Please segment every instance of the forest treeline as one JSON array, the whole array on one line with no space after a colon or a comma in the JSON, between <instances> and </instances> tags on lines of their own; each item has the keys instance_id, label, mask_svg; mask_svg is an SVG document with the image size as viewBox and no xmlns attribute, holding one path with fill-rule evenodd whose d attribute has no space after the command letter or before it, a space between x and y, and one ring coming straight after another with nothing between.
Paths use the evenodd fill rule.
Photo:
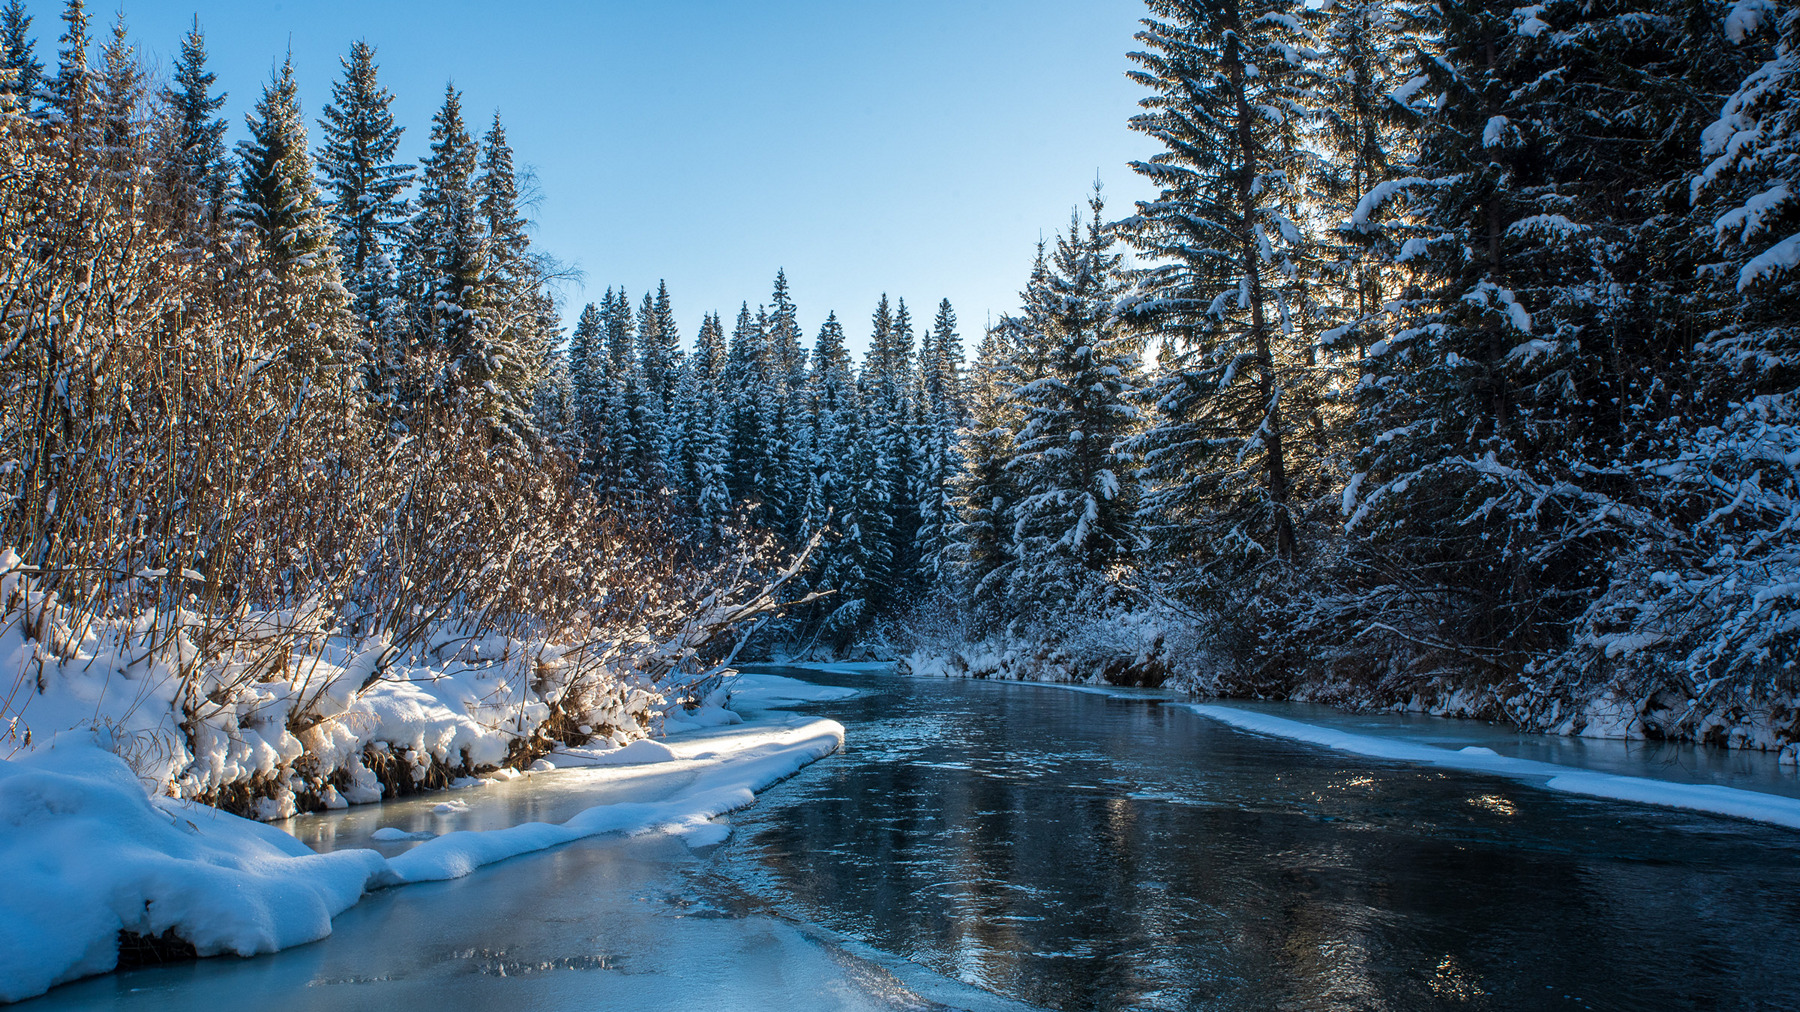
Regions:
<instances>
[{"instance_id":1,"label":"forest treeline","mask_svg":"<svg viewBox=\"0 0 1800 1012\"><path fill-rule=\"evenodd\" d=\"M1800 736L1796 699L1796 353L1800 252L1800 10L1780 2L1325 3L1242 0L1149 0L1131 76L1147 93L1131 125L1159 150L1133 167L1161 191L1122 221L1069 231L1030 282L1023 313L987 335L957 507L959 629L931 634L919 662L985 671L1150 678L1179 673L1204 690L1467 712L1565 732L1671 736L1778 748ZM1129 270L1114 258L1115 241L1139 254Z\"/></svg>"},{"instance_id":2,"label":"forest treeline","mask_svg":"<svg viewBox=\"0 0 1800 1012\"><path fill-rule=\"evenodd\" d=\"M249 376L289 375L321 409L308 426L356 425L359 455L295 455L306 481L363 467L401 476L445 466L430 442L453 428L472 469L522 502L587 501L684 561L725 558L758 535L789 551L817 545L790 590L814 598L761 625L750 649L775 654L910 654L915 669L1183 684L1205 691L1467 712L1551 730L1658 735L1777 747L1800 736L1794 667L1799 438L1794 419L1800 155L1795 108L1800 12L1775 0L1584 1L1537 4L1149 0L1130 74L1146 96L1132 124L1152 154L1132 167L1160 191L1122 216L1095 196L1038 255L1016 311L983 332L970 362L949 303L927 324L884 297L859 364L835 315L807 342L784 274L760 308L708 314L691 344L678 334L670 293L611 290L563 332L553 284L564 269L531 245L510 148L498 118L475 140L449 90L419 166L404 165L372 48L353 46L309 150L290 69L278 72L250 120L252 138L228 155L197 26L165 88L147 91L121 29L88 71L81 3L69 3L56 67L39 66L16 1L0 23L13 135L105 165L129 141L138 169L95 176L172 223L164 262L268 332L274 354L241 359ZM92 229L18 247L21 266L59 243L59 283L82 291L76 248ZM19 380L7 407L35 434L60 387ZM522 574L568 548L484 544L490 569ZM158 292L145 334L176 334L200 301ZM10 470L26 502L58 451L34 442ZM54 546L65 540L11 520L8 544ZM274 401L254 410L218 393L258 425L286 431ZM268 564L217 581L231 589L293 571ZM533 530L584 531L571 519Z\"/></svg>"}]
</instances>

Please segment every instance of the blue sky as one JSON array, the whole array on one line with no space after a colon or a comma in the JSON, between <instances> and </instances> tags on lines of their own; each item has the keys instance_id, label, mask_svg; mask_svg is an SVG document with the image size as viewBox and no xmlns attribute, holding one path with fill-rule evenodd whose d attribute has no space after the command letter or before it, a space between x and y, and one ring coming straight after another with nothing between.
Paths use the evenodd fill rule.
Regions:
<instances>
[{"instance_id":1,"label":"blue sky","mask_svg":"<svg viewBox=\"0 0 1800 1012\"><path fill-rule=\"evenodd\" d=\"M521 162L536 170L538 243L586 274L565 292L567 318L612 284L639 294L667 278L686 341L705 312L766 300L776 268L785 266L810 337L834 308L860 348L878 295L902 296L927 322L940 297L953 300L971 348L987 316L1015 306L1038 236L1063 227L1098 171L1117 217L1150 191L1125 165L1154 152L1125 126L1141 92L1124 77L1142 0L739 0L416 2L409 0L126 0L125 15L145 55L166 68L192 15L200 15L237 137L244 114L291 40L309 122L316 119L351 40L365 38L378 47L383 82L394 92L408 160L421 156L446 81L455 80L477 133L499 109ZM44 62L53 63L61 0L29 0ZM97 22L111 19L112 5L89 0Z\"/></svg>"}]
</instances>

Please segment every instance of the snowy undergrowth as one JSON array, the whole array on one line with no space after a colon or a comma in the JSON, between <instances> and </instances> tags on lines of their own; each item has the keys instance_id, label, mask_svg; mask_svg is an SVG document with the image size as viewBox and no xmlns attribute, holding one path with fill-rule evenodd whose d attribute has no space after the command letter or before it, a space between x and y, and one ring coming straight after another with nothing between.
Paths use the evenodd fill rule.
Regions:
<instances>
[{"instance_id":1,"label":"snowy undergrowth","mask_svg":"<svg viewBox=\"0 0 1800 1012\"><path fill-rule=\"evenodd\" d=\"M494 633L475 634L455 621L440 622L410 653L399 653L385 636L356 639L335 633L332 613L316 602L280 612L245 612L225 617L150 611L123 620L83 614L38 591L10 552L0 555L0 688L0 718L13 753L30 753L72 727L104 729L103 738L156 793L213 804L269 821L307 810L367 803L503 767L528 765L549 748L570 744L614 747L660 733L673 705L660 682L643 673L662 644L646 641L571 648Z\"/></svg>"},{"instance_id":2,"label":"snowy undergrowth","mask_svg":"<svg viewBox=\"0 0 1800 1012\"><path fill-rule=\"evenodd\" d=\"M1209 674L1217 665L1192 619L1170 609L1115 607L1054 612L978 639L967 637L954 622L914 626L901 662L901 670L912 674L1176 688L1204 692Z\"/></svg>"},{"instance_id":3,"label":"snowy undergrowth","mask_svg":"<svg viewBox=\"0 0 1800 1012\"><path fill-rule=\"evenodd\" d=\"M1229 621L1205 618L1166 605L1061 612L979 638L966 637L953 623L918 626L901 655L900 671L920 676L989 678L1098 685L1166 687L1204 698L1286 699L1327 704L1354 711L1397 711L1508 722L1532 732L1607 739L1672 740L1777 752L1783 765L1800 766L1800 694L1773 683L1754 693L1735 691L1748 681L1670 664L1662 668L1622 662L1674 638L1661 635L1604 652L1583 643L1553 662L1536 663L1519 676L1484 682L1448 666L1422 678L1406 670L1405 658L1394 658L1385 677L1348 677L1328 663L1301 663L1275 670L1244 661L1219 643L1231 635ZM1731 627L1771 636L1785 629L1785 619L1760 626L1757 613L1788 599L1746 579L1730 588L1746 605ZM1700 609L1662 611L1699 627L1707 617ZM1537 677L1535 672L1563 671L1583 665L1582 678ZM1707 586L1712 590L1728 582L1722 577Z\"/></svg>"},{"instance_id":4,"label":"snowy undergrowth","mask_svg":"<svg viewBox=\"0 0 1800 1012\"><path fill-rule=\"evenodd\" d=\"M753 802L754 794L841 747L844 728L832 721L789 717L669 746L644 740L616 751L639 769L667 765L671 775L643 781L642 798L591 807L559 825L528 823L486 832L455 832L428 840L390 860L365 848L318 854L280 830L206 806L154 793L122 757L111 730L64 732L24 757L0 761L0 822L13 830L0 835L0 867L8 870L8 889L0 894L0 1001L18 1001L77 978L111 970L117 963L122 932L191 946L196 954L255 956L328 936L332 919L371 889L458 877L497 861L602 833L678 832L693 846L719 842L729 830L712 820ZM605 777L604 770L570 774Z\"/></svg>"}]
</instances>

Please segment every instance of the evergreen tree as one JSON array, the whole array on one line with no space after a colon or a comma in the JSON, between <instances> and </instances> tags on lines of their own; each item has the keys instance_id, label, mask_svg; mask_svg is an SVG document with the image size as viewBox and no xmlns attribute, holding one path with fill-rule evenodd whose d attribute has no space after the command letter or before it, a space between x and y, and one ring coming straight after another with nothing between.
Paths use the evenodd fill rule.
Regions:
<instances>
[{"instance_id":1,"label":"evergreen tree","mask_svg":"<svg viewBox=\"0 0 1800 1012\"><path fill-rule=\"evenodd\" d=\"M100 155L108 169L121 182L133 179L142 161L141 150L144 140L144 116L141 108L145 95L144 75L134 47L129 44L127 26L121 10L116 16L111 37L102 48L102 69L99 75L95 94L100 132Z\"/></svg>"},{"instance_id":2,"label":"evergreen tree","mask_svg":"<svg viewBox=\"0 0 1800 1012\"><path fill-rule=\"evenodd\" d=\"M336 276L335 264L330 255L331 227L314 180L291 58L287 59L273 77L247 121L250 137L237 146L241 169L238 199L232 214L256 236L266 257L281 272Z\"/></svg>"},{"instance_id":3,"label":"evergreen tree","mask_svg":"<svg viewBox=\"0 0 1800 1012\"><path fill-rule=\"evenodd\" d=\"M732 498L728 485L731 457L730 407L722 392L726 379L728 352L724 330L717 314L707 314L699 332L693 356L685 362L678 414L684 429L682 444L684 449L683 484L688 489L694 517L704 537L718 538L722 525L732 516Z\"/></svg>"},{"instance_id":4,"label":"evergreen tree","mask_svg":"<svg viewBox=\"0 0 1800 1012\"><path fill-rule=\"evenodd\" d=\"M667 476L663 473L663 451L669 439L665 426L667 407L663 394L671 388L673 351L665 342L655 297L646 292L639 308L637 318L636 345L637 354L630 364L629 387L629 414L636 454L631 464L632 472L640 481L654 481Z\"/></svg>"},{"instance_id":5,"label":"evergreen tree","mask_svg":"<svg viewBox=\"0 0 1800 1012\"><path fill-rule=\"evenodd\" d=\"M920 487L921 530L919 534L922 565L930 584L940 583L956 515L954 481L965 464L961 455L959 430L969 421L967 398L963 374L964 356L955 313L948 299L942 300L931 330L927 334L921 353L921 401L925 406L925 422L920 442L922 464Z\"/></svg>"},{"instance_id":6,"label":"evergreen tree","mask_svg":"<svg viewBox=\"0 0 1800 1012\"><path fill-rule=\"evenodd\" d=\"M10 105L20 111L30 111L43 86L43 63L35 56L35 42L30 35L31 16L26 11L22 0L10 0L0 13L0 110Z\"/></svg>"},{"instance_id":7,"label":"evergreen tree","mask_svg":"<svg viewBox=\"0 0 1800 1012\"><path fill-rule=\"evenodd\" d=\"M985 635L1009 610L1003 593L1014 567L1014 510L1019 498L1016 474L1010 466L1023 421L1015 395L1018 386L1005 378L1016 357L1029 324L1020 317L1006 316L987 331L978 350L977 361L970 383L970 421L959 442L959 455L966 463L953 479L952 517L942 570L950 577L950 586L963 596L973 635Z\"/></svg>"},{"instance_id":8,"label":"evergreen tree","mask_svg":"<svg viewBox=\"0 0 1800 1012\"><path fill-rule=\"evenodd\" d=\"M1137 504L1135 466L1123 447L1139 415L1132 403L1137 373L1137 336L1119 322L1115 309L1125 287L1114 231L1103 219L1103 203L1097 191L1089 204L1094 215L1084 234L1078 218L1057 241L1047 280L1049 312L1030 322L1041 329L1046 354L1042 369L1013 393L1024 419L1007 466L1017 484L1012 553L1017 560L1008 591L1018 604L1074 600L1098 576L1129 559L1136 552L1135 513Z\"/></svg>"},{"instance_id":9,"label":"evergreen tree","mask_svg":"<svg viewBox=\"0 0 1800 1012\"><path fill-rule=\"evenodd\" d=\"M1297 459L1293 402L1306 382L1309 356L1294 320L1301 308L1297 283L1306 253L1294 187L1306 164L1298 137L1313 83L1299 0L1151 0L1156 19L1146 20L1132 78L1150 90L1130 124L1165 148L1133 168L1161 188L1127 223L1129 239L1155 265L1144 270L1134 316L1159 328L1172 350L1152 391L1158 415L1139 444L1152 485L1143 504L1152 540L1175 557L1207 570L1215 560L1235 565L1295 556L1303 463Z\"/></svg>"},{"instance_id":10,"label":"evergreen tree","mask_svg":"<svg viewBox=\"0 0 1800 1012\"><path fill-rule=\"evenodd\" d=\"M572 390L574 429L585 448L584 464L590 470L599 463L595 458L602 444L605 420L604 390L607 373L604 344L605 325L598 306L589 302L581 313L571 339L568 368Z\"/></svg>"},{"instance_id":11,"label":"evergreen tree","mask_svg":"<svg viewBox=\"0 0 1800 1012\"><path fill-rule=\"evenodd\" d=\"M545 291L539 258L532 253L527 222L523 216L512 150L498 113L481 145L480 174L475 182L480 222L488 256L482 282L486 312L479 355L484 359L483 379L500 408L518 426L523 422L542 375L542 364L556 341L546 303L554 302Z\"/></svg>"},{"instance_id":12,"label":"evergreen tree","mask_svg":"<svg viewBox=\"0 0 1800 1012\"><path fill-rule=\"evenodd\" d=\"M1792 272L1800 266L1800 11L1788 6L1770 19L1768 7L1740 2L1727 28L1733 42L1745 43L1767 19L1778 38L1771 58L1745 77L1701 139L1707 166L1691 181L1691 195L1711 219L1711 242L1729 258L1709 272L1725 278L1744 320L1785 330L1778 343L1788 343L1800 305L1800 285L1794 285Z\"/></svg>"},{"instance_id":13,"label":"evergreen tree","mask_svg":"<svg viewBox=\"0 0 1800 1012\"><path fill-rule=\"evenodd\" d=\"M380 252L397 237L409 211L401 194L413 182L412 167L394 161L403 129L395 124L390 108L394 96L379 83L374 47L358 40L341 62L344 71L319 122L325 137L318 159L322 185L332 198L330 218L336 230L340 258L360 316L373 318L378 286L371 269Z\"/></svg>"},{"instance_id":14,"label":"evergreen tree","mask_svg":"<svg viewBox=\"0 0 1800 1012\"><path fill-rule=\"evenodd\" d=\"M229 206L230 173L224 140L228 124L218 114L226 102L225 93L213 94L216 75L208 69L204 36L196 16L189 32L183 38L170 86L164 90L164 100L177 120L174 193L179 204L191 208L204 208L209 221L216 225Z\"/></svg>"},{"instance_id":15,"label":"evergreen tree","mask_svg":"<svg viewBox=\"0 0 1800 1012\"><path fill-rule=\"evenodd\" d=\"M1517 658L1566 642L1569 626L1605 584L1607 553L1629 508L1596 510L1595 483L1631 498L1621 468L1648 448L1627 407L1636 386L1650 408L1657 398L1639 364L1682 351L1690 337L1646 319L1635 310L1680 301L1666 237L1667 161L1684 133L1679 97L1697 66L1665 32L1677 22L1645 18L1637 5L1560 3L1522 10L1496 4L1397 7L1418 75L1407 86L1420 117L1418 155L1407 176L1374 186L1351 215L1358 227L1391 230L1409 288L1393 305L1391 335L1369 345L1360 386L1359 453L1343 506L1351 521L1355 623L1401 629L1395 649L1412 654L1418 641L1446 642Z\"/></svg>"},{"instance_id":16,"label":"evergreen tree","mask_svg":"<svg viewBox=\"0 0 1800 1012\"><path fill-rule=\"evenodd\" d=\"M492 403L487 394L494 364L487 354L489 249L475 181L480 153L464 122L459 92L447 85L444 103L434 116L429 155L420 164L421 185L418 208L409 225L407 252L409 287L414 291L419 317L416 324L428 348L441 357L442 369L432 385L496 424L505 426L504 406Z\"/></svg>"},{"instance_id":17,"label":"evergreen tree","mask_svg":"<svg viewBox=\"0 0 1800 1012\"><path fill-rule=\"evenodd\" d=\"M46 96L52 115L64 125L66 137L74 144L81 145L91 124L94 83L93 75L88 63L90 17L85 10L84 0L67 0L62 19L66 27L59 39L58 65L56 75L47 83Z\"/></svg>"}]
</instances>

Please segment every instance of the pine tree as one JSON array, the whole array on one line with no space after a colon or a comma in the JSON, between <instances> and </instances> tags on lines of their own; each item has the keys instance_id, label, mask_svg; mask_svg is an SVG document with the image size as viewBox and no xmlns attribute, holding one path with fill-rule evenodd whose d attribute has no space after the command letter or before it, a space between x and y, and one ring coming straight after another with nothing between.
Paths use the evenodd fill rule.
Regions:
<instances>
[{"instance_id":1,"label":"pine tree","mask_svg":"<svg viewBox=\"0 0 1800 1012\"><path fill-rule=\"evenodd\" d=\"M315 183L304 122L301 116L293 65L290 57L273 77L247 121L251 137L237 146L241 172L233 215L255 235L270 263L283 273L336 276L335 264L330 254L331 227Z\"/></svg>"},{"instance_id":2,"label":"pine tree","mask_svg":"<svg viewBox=\"0 0 1800 1012\"><path fill-rule=\"evenodd\" d=\"M516 433L528 434L528 413L542 374L542 365L555 339L548 325L541 265L530 249L529 224L522 215L513 153L498 113L481 144L480 173L475 182L480 226L486 249L486 269L481 281L486 309L479 350L484 385L495 406Z\"/></svg>"},{"instance_id":3,"label":"pine tree","mask_svg":"<svg viewBox=\"0 0 1800 1012\"><path fill-rule=\"evenodd\" d=\"M632 473L641 481L657 482L665 479L663 451L668 442L664 394L670 387L673 352L665 343L655 297L646 292L638 310L636 340L637 354L631 362L629 406L630 421L636 453L631 463Z\"/></svg>"},{"instance_id":4,"label":"pine tree","mask_svg":"<svg viewBox=\"0 0 1800 1012\"><path fill-rule=\"evenodd\" d=\"M410 223L406 253L408 284L414 293L418 328L427 347L442 357L443 370L432 385L466 404L470 397L479 403L470 406L492 421L501 422L484 395L491 365L486 355L488 244L475 183L480 150L467 131L461 108L461 94L447 85L443 104L434 116L429 155L421 162L419 207Z\"/></svg>"},{"instance_id":5,"label":"pine tree","mask_svg":"<svg viewBox=\"0 0 1800 1012\"><path fill-rule=\"evenodd\" d=\"M960 430L970 419L963 374L964 354L955 314L947 298L941 302L931 330L927 334L921 353L921 400L925 407L925 422L921 440L922 468L920 486L921 529L919 534L921 563L932 586L944 582L944 567L956 518L954 481L965 465L960 452Z\"/></svg>"},{"instance_id":6,"label":"pine tree","mask_svg":"<svg viewBox=\"0 0 1800 1012\"><path fill-rule=\"evenodd\" d=\"M1702 153L1709 161L1691 183L1691 195L1712 218L1710 225L1712 244L1729 258L1710 272L1725 277L1745 320L1791 329L1800 305L1793 273L1800 265L1800 12L1790 6L1771 19L1765 8L1752 4L1739 4L1727 29L1734 43L1744 43L1768 19L1778 39L1771 58L1747 76L1723 105L1718 119L1703 133Z\"/></svg>"},{"instance_id":7,"label":"pine tree","mask_svg":"<svg viewBox=\"0 0 1800 1012\"><path fill-rule=\"evenodd\" d=\"M634 360L635 322L630 297L621 286L616 292L610 288L601 303L605 327L605 368L602 398L604 441L604 470L615 488L636 487L639 477L633 469L640 456L639 433L636 427L641 411L640 373Z\"/></svg>"},{"instance_id":8,"label":"pine tree","mask_svg":"<svg viewBox=\"0 0 1800 1012\"><path fill-rule=\"evenodd\" d=\"M196 16L189 32L183 38L170 85L164 92L164 99L177 121L175 180L170 188L182 206L204 211L206 219L216 227L229 207L230 172L224 140L228 125L218 114L226 102L225 93L212 94L217 75L208 70L204 36Z\"/></svg>"},{"instance_id":9,"label":"pine tree","mask_svg":"<svg viewBox=\"0 0 1800 1012\"><path fill-rule=\"evenodd\" d=\"M1293 400L1307 382L1308 354L1294 316L1302 309L1296 285L1306 253L1295 184L1306 164L1298 138L1313 81L1298 0L1153 0L1150 10L1162 20L1146 20L1132 78L1150 91L1130 125L1165 147L1161 153L1132 167L1161 189L1126 225L1131 242L1156 265L1145 270L1133 316L1160 329L1173 351L1154 387L1157 416L1138 446L1153 484L1143 503L1152 540L1174 557L1204 568L1219 560L1234 565L1295 557L1304 463L1298 459Z\"/></svg>"},{"instance_id":10,"label":"pine tree","mask_svg":"<svg viewBox=\"0 0 1800 1012\"><path fill-rule=\"evenodd\" d=\"M589 302L581 313L571 339L568 368L572 390L574 429L584 447L584 467L591 471L599 464L596 456L601 448L605 421L604 388L607 374L604 345L605 325L598 306Z\"/></svg>"},{"instance_id":11,"label":"pine tree","mask_svg":"<svg viewBox=\"0 0 1800 1012\"><path fill-rule=\"evenodd\" d=\"M141 151L145 137L142 106L146 91L143 72L134 47L128 42L128 29L121 10L116 17L111 37L102 48L102 65L95 94L100 132L99 154L110 172L121 182L132 180L143 160Z\"/></svg>"},{"instance_id":12,"label":"pine tree","mask_svg":"<svg viewBox=\"0 0 1800 1012\"><path fill-rule=\"evenodd\" d=\"M1114 231L1103 219L1104 204L1097 190L1090 203L1093 216L1084 234L1078 217L1066 235L1058 237L1047 280L1047 312L1028 322L1040 329L1045 355L1043 368L1014 391L1024 419L1007 466L1017 484L1012 553L1018 561L1009 583L1009 594L1017 604L1073 601L1099 577L1132 557L1137 548L1135 464L1123 447L1139 416L1132 401L1137 373L1137 336L1118 321L1117 303L1126 289Z\"/></svg>"},{"instance_id":13,"label":"pine tree","mask_svg":"<svg viewBox=\"0 0 1800 1012\"><path fill-rule=\"evenodd\" d=\"M1321 71L1315 120L1310 132L1321 154L1309 174L1312 200L1337 212L1354 207L1368 193L1397 178L1404 167L1410 132L1419 115L1400 98L1409 50L1401 45L1393 5L1380 0L1359 0L1331 5L1320 12L1325 64ZM1394 286L1394 260L1398 252L1392 231L1354 222L1345 213L1343 225L1321 238L1320 262L1326 282L1338 291L1335 326L1324 342L1341 347L1364 347L1380 336L1381 312Z\"/></svg>"},{"instance_id":14,"label":"pine tree","mask_svg":"<svg viewBox=\"0 0 1800 1012\"><path fill-rule=\"evenodd\" d=\"M1023 419L1015 396L1018 386L1006 377L1018 359L1029 324L1022 317L1006 316L986 331L979 349L969 388L970 420L958 443L958 456L967 463L953 478L950 527L941 570L947 575L949 585L961 594L970 617L970 633L982 636L1011 611L1003 593L1017 559L1014 553L1014 510L1019 498L1018 483L1011 465Z\"/></svg>"},{"instance_id":15,"label":"pine tree","mask_svg":"<svg viewBox=\"0 0 1800 1012\"><path fill-rule=\"evenodd\" d=\"M1556 4L1534 9L1480 3L1446 7L1418 4L1397 7L1418 75L1405 87L1420 115L1418 154L1407 176L1372 187L1351 215L1359 227L1392 229L1408 289L1394 304L1392 334L1369 345L1359 389L1359 452L1343 509L1350 517L1355 623L1396 629L1395 650L1411 654L1421 642L1450 642L1514 659L1557 646L1606 581L1606 557L1630 508L1597 508L1600 489L1628 493L1626 461L1645 451L1628 408L1634 386L1654 400L1638 364L1680 349L1689 339L1639 316L1633 305L1670 305L1669 252L1659 238L1669 188L1641 170L1664 160L1683 131L1660 75L1688 76L1694 65L1663 55L1669 21L1647 20L1630 4ZM1622 93L1618 74L1635 79Z\"/></svg>"},{"instance_id":16,"label":"pine tree","mask_svg":"<svg viewBox=\"0 0 1800 1012\"><path fill-rule=\"evenodd\" d=\"M0 110L10 105L19 111L31 111L43 87L43 63L35 56L35 42L30 35L31 16L26 11L22 0L10 0L0 13Z\"/></svg>"},{"instance_id":17,"label":"pine tree","mask_svg":"<svg viewBox=\"0 0 1800 1012\"><path fill-rule=\"evenodd\" d=\"M332 101L325 106L320 124L325 136L318 160L322 185L332 198L330 217L337 233L339 255L360 316L373 318L378 286L371 271L380 252L395 240L409 212L401 193L413 182L412 167L394 161L403 129L395 124L390 108L394 96L379 83L374 47L358 40L341 62L345 74L333 87Z\"/></svg>"},{"instance_id":18,"label":"pine tree","mask_svg":"<svg viewBox=\"0 0 1800 1012\"><path fill-rule=\"evenodd\" d=\"M685 450L683 484L688 488L694 516L704 538L719 538L722 526L732 515L732 499L728 484L731 460L730 407L722 392L726 379L728 352L724 330L717 314L707 314L697 337L694 355L685 362L678 414L684 427L683 446Z\"/></svg>"},{"instance_id":19,"label":"pine tree","mask_svg":"<svg viewBox=\"0 0 1800 1012\"><path fill-rule=\"evenodd\" d=\"M91 125L94 85L94 76L88 64L90 18L85 9L84 0L67 0L62 19L66 27L59 39L58 67L56 74L47 84L46 99L52 115L64 126L65 136L76 145L83 144Z\"/></svg>"}]
</instances>

